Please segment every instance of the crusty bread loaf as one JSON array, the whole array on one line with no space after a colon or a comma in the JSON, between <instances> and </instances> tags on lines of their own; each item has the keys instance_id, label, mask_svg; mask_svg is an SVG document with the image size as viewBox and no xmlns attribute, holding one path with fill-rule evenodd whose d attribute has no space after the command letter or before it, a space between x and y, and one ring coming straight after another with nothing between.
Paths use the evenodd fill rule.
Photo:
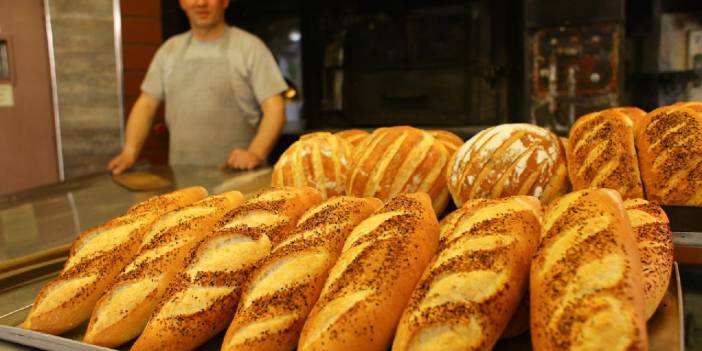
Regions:
<instances>
[{"instance_id":1,"label":"crusty bread loaf","mask_svg":"<svg viewBox=\"0 0 702 351\"><path fill-rule=\"evenodd\" d=\"M542 212L539 200L529 196L516 196L498 200L471 200L445 218L441 223L441 232L439 252L426 269L412 295L400 321L393 345L393 351L416 350L490 350L494 346L516 310L528 287L530 262L538 244Z\"/></svg>"},{"instance_id":2,"label":"crusty bread loaf","mask_svg":"<svg viewBox=\"0 0 702 351\"><path fill-rule=\"evenodd\" d=\"M431 207L431 200L425 193L398 195L372 216L359 224L348 237L343 247L341 256L330 272L321 294L305 322L297 350L386 350L391 343L395 327L417 281L436 250L438 243L438 223Z\"/></svg>"},{"instance_id":3,"label":"crusty bread loaf","mask_svg":"<svg viewBox=\"0 0 702 351\"><path fill-rule=\"evenodd\" d=\"M674 105L662 107L650 112L645 116L635 121L635 136L641 172L648 200L664 204L675 204L702 205L702 103L679 103Z\"/></svg>"},{"instance_id":4,"label":"crusty bread loaf","mask_svg":"<svg viewBox=\"0 0 702 351\"><path fill-rule=\"evenodd\" d=\"M353 161L348 177L346 191L347 195L375 197L385 201L400 193L426 192L432 199L434 211L438 214L442 213L448 202L448 192L445 179L443 175L449 158L448 152L444 146L427 132L408 126L378 128L358 146Z\"/></svg>"},{"instance_id":5,"label":"crusty bread loaf","mask_svg":"<svg viewBox=\"0 0 702 351\"><path fill-rule=\"evenodd\" d=\"M226 328L233 316L242 290L256 266L269 254L271 247L285 239L305 210L322 200L319 192L311 188L274 187L263 190L221 219L213 231L194 244L170 280L162 298L142 333L133 345L132 350L191 350Z\"/></svg>"},{"instance_id":6,"label":"crusty bread loaf","mask_svg":"<svg viewBox=\"0 0 702 351\"><path fill-rule=\"evenodd\" d=\"M673 247L672 234L667 216L661 207L642 199L631 199L624 202L625 207L637 240L643 271L643 280L645 304L645 315L648 320L653 315L665 294L670 280L673 263Z\"/></svg>"},{"instance_id":7,"label":"crusty bread loaf","mask_svg":"<svg viewBox=\"0 0 702 351\"><path fill-rule=\"evenodd\" d=\"M532 342L535 350L647 350L647 338L641 266L636 240L633 233L619 193L611 189L589 189L573 192L555 201L546 211L542 224L541 242L531 266L530 286L531 328Z\"/></svg>"},{"instance_id":8,"label":"crusty bread loaf","mask_svg":"<svg viewBox=\"0 0 702 351\"><path fill-rule=\"evenodd\" d=\"M359 198L339 196L326 201L306 212L288 239L276 246L260 267L252 274L250 283L243 293L236 313L224 339L222 350L293 350L296 345L303 325L310 310L318 298L329 271L339 256L345 239L355 226L382 206L382 202L374 198Z\"/></svg>"},{"instance_id":9,"label":"crusty bread loaf","mask_svg":"<svg viewBox=\"0 0 702 351\"><path fill-rule=\"evenodd\" d=\"M465 143L451 159L446 171L447 183L455 204L459 207L468 200L480 198L498 198L516 195L531 195L540 199L542 203L546 204L565 192L568 185L565 153L556 135L543 128L528 124L504 124L483 130Z\"/></svg>"},{"instance_id":10,"label":"crusty bread loaf","mask_svg":"<svg viewBox=\"0 0 702 351\"><path fill-rule=\"evenodd\" d=\"M500 337L502 339L506 339L515 337L520 335L526 332L529 328L530 319L529 312L529 291L527 290L524 295L519 305L516 310L513 314L509 322L503 331Z\"/></svg>"},{"instance_id":11,"label":"crusty bread loaf","mask_svg":"<svg viewBox=\"0 0 702 351\"><path fill-rule=\"evenodd\" d=\"M427 130L427 132L439 141L446 148L449 153L449 157L452 157L455 153L465 142L457 135L451 132L444 130Z\"/></svg>"},{"instance_id":12,"label":"crusty bread loaf","mask_svg":"<svg viewBox=\"0 0 702 351\"><path fill-rule=\"evenodd\" d=\"M616 189L626 199L643 197L643 187L639 170L634 139L634 118L640 118L645 112L635 108L614 108L591 113L580 117L573 125L570 132L567 154L569 176L574 190L578 190L592 187Z\"/></svg>"},{"instance_id":13,"label":"crusty bread loaf","mask_svg":"<svg viewBox=\"0 0 702 351\"><path fill-rule=\"evenodd\" d=\"M243 202L243 195L236 190L221 195L211 196L191 205L169 213L158 219L145 236L134 260L124 268L105 294L101 297L93 311L84 339L85 342L108 347L114 347L122 344L139 335L153 312L167 285L167 281L183 252L194 242L209 232L218 220Z\"/></svg>"},{"instance_id":14,"label":"crusty bread loaf","mask_svg":"<svg viewBox=\"0 0 702 351\"><path fill-rule=\"evenodd\" d=\"M271 181L271 186L289 186L300 187L309 186L318 189L324 198L344 194L347 175L352 153L351 144L344 139L333 135L327 132L317 132L301 136L299 140L292 144L280 157L273 170Z\"/></svg>"},{"instance_id":15,"label":"crusty bread loaf","mask_svg":"<svg viewBox=\"0 0 702 351\"><path fill-rule=\"evenodd\" d=\"M167 212L192 203L208 195L203 187L191 187L152 198L132 208L125 214L98 226L89 229L79 235L73 242L68 259L59 276L48 283L38 293L31 311L23 325L25 328L52 334L59 334L74 328L88 319L97 301L120 271L133 257L139 247L142 238L157 218Z\"/></svg>"},{"instance_id":16,"label":"crusty bread loaf","mask_svg":"<svg viewBox=\"0 0 702 351\"><path fill-rule=\"evenodd\" d=\"M349 129L345 130L335 133L334 135L343 139L349 142L353 148L357 147L362 141L370 135L370 133L363 130L357 129Z\"/></svg>"}]
</instances>

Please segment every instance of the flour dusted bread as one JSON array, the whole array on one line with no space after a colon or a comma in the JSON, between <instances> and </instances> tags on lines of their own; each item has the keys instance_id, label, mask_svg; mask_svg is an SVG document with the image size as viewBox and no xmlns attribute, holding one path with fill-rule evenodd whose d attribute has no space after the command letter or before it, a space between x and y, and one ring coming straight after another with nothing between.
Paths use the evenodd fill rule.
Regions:
<instances>
[{"instance_id":1,"label":"flour dusted bread","mask_svg":"<svg viewBox=\"0 0 702 351\"><path fill-rule=\"evenodd\" d=\"M250 283L243 293L236 313L223 341L222 350L293 350L297 344L300 332L308 314L320 293L330 269L336 261L346 238L356 225L382 206L382 202L374 198L358 198L343 196L334 197L311 209L304 214L292 234L284 241L275 247L262 265L252 274Z\"/></svg>"},{"instance_id":2,"label":"flour dusted bread","mask_svg":"<svg viewBox=\"0 0 702 351\"><path fill-rule=\"evenodd\" d=\"M114 347L122 344L139 335L145 326L164 291L169 279L182 256L192 243L209 232L218 220L228 212L241 204L243 200L242 194L236 190L221 195L211 196L193 204L167 214L157 220L143 239L139 251L132 262L125 267L98 302L93 312L84 338L85 342L108 347Z\"/></svg>"},{"instance_id":3,"label":"flour dusted bread","mask_svg":"<svg viewBox=\"0 0 702 351\"><path fill-rule=\"evenodd\" d=\"M318 132L304 135L296 142L291 145L280 157L273 170L271 184L273 186L289 186L300 187L309 186L318 189L324 198L344 194L347 174L351 159L351 144L344 139L327 132Z\"/></svg>"},{"instance_id":4,"label":"flour dusted bread","mask_svg":"<svg viewBox=\"0 0 702 351\"><path fill-rule=\"evenodd\" d=\"M672 234L667 216L661 207L642 199L631 199L624 202L625 207L637 240L643 271L643 278L645 305L645 313L647 320L653 315L665 294L670 280L673 263L673 247Z\"/></svg>"},{"instance_id":5,"label":"flour dusted bread","mask_svg":"<svg viewBox=\"0 0 702 351\"><path fill-rule=\"evenodd\" d=\"M263 190L226 215L216 225L214 230L195 243L178 267L154 313L142 333L133 345L132 350L191 350L226 328L232 318L242 290L256 266L268 255L272 247L285 239L305 210L321 201L321 196L315 189L309 188L274 187Z\"/></svg>"},{"instance_id":6,"label":"flour dusted bread","mask_svg":"<svg viewBox=\"0 0 702 351\"><path fill-rule=\"evenodd\" d=\"M448 152L442 143L425 131L407 126L378 128L365 140L357 147L347 181L346 195L376 197L385 201L400 193L426 192L432 198L433 206L436 213L441 213L445 208L448 202L448 192L445 179L443 175L449 158Z\"/></svg>"},{"instance_id":7,"label":"flour dusted bread","mask_svg":"<svg viewBox=\"0 0 702 351\"><path fill-rule=\"evenodd\" d=\"M392 341L393 332L412 290L427 264L436 251L438 243L438 223L431 207L431 200L425 193L397 195L372 216L359 224L347 238L340 257L330 272L321 294L305 322L297 350L386 350Z\"/></svg>"},{"instance_id":8,"label":"flour dusted bread","mask_svg":"<svg viewBox=\"0 0 702 351\"><path fill-rule=\"evenodd\" d=\"M568 186L565 153L557 137L547 130L530 124L503 124L480 132L464 144L451 159L446 174L448 187L455 204L459 207L468 200L480 198L498 198L517 195L533 195L546 204L565 192Z\"/></svg>"},{"instance_id":9,"label":"flour dusted bread","mask_svg":"<svg viewBox=\"0 0 702 351\"><path fill-rule=\"evenodd\" d=\"M363 130L357 129L349 129L345 130L335 133L334 135L343 139L349 142L354 149L366 138L371 134Z\"/></svg>"},{"instance_id":10,"label":"flour dusted bread","mask_svg":"<svg viewBox=\"0 0 702 351\"><path fill-rule=\"evenodd\" d=\"M650 112L645 116L635 121L635 136L643 182L648 200L664 204L702 205L702 103L679 103L669 106L662 107Z\"/></svg>"},{"instance_id":11,"label":"flour dusted bread","mask_svg":"<svg viewBox=\"0 0 702 351\"><path fill-rule=\"evenodd\" d=\"M139 247L143 236L159 216L203 198L207 193L203 187L191 187L152 198L132 208L125 214L100 225L87 230L79 235L73 243L66 263L60 274L41 289L27 318L23 325L25 328L52 334L59 334L72 329L88 319L97 301L120 271L133 257Z\"/></svg>"},{"instance_id":12,"label":"flour dusted bread","mask_svg":"<svg viewBox=\"0 0 702 351\"><path fill-rule=\"evenodd\" d=\"M495 344L518 307L527 289L529 280L529 264L538 244L540 232L541 206L537 198L526 196L518 196L497 200L471 200L445 218L441 224L439 252L427 268L412 295L400 321L393 345L393 351L409 350L490 350Z\"/></svg>"},{"instance_id":13,"label":"flour dusted bread","mask_svg":"<svg viewBox=\"0 0 702 351\"><path fill-rule=\"evenodd\" d=\"M571 128L567 152L568 168L570 179L574 190L578 190L593 187L614 189L620 192L623 198L640 198L644 196L634 140L634 119L640 118L646 113L636 108L612 108L588 114L579 118Z\"/></svg>"},{"instance_id":14,"label":"flour dusted bread","mask_svg":"<svg viewBox=\"0 0 702 351\"><path fill-rule=\"evenodd\" d=\"M535 350L647 350L647 338L641 265L636 241L619 193L610 189L588 189L571 193L555 201L546 211L542 225L541 242L531 266L530 286L531 326L532 342Z\"/></svg>"},{"instance_id":15,"label":"flour dusted bread","mask_svg":"<svg viewBox=\"0 0 702 351\"><path fill-rule=\"evenodd\" d=\"M449 157L452 157L455 153L464 143L464 142L460 137L453 133L445 130L428 130L427 132L440 142L446 148L449 153Z\"/></svg>"}]
</instances>

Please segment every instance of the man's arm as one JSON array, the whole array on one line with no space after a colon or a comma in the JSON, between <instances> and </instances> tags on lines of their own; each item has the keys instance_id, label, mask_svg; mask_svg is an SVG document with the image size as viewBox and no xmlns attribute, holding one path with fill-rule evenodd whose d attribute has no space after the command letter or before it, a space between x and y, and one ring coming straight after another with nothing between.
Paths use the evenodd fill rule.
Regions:
<instances>
[{"instance_id":1,"label":"man's arm","mask_svg":"<svg viewBox=\"0 0 702 351\"><path fill-rule=\"evenodd\" d=\"M117 175L122 173L133 165L138 157L145 141L148 136L155 114L160 103L158 99L147 93L142 92L132 108L127 122L125 140L122 152L110 161L107 167L113 174Z\"/></svg>"},{"instance_id":2,"label":"man's arm","mask_svg":"<svg viewBox=\"0 0 702 351\"><path fill-rule=\"evenodd\" d=\"M232 150L226 162L226 166L236 169L242 169L249 170L260 166L272 150L279 137L282 132L286 119L285 114L285 103L283 97L279 94L275 94L265 99L260 106L263 114L262 119L255 136L247 150L241 149L236 149Z\"/></svg>"}]
</instances>

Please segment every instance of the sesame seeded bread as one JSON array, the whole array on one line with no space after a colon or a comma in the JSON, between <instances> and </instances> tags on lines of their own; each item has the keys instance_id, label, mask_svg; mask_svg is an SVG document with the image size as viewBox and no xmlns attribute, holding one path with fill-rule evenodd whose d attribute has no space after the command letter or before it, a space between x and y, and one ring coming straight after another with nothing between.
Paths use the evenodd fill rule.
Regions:
<instances>
[{"instance_id":1,"label":"sesame seeded bread","mask_svg":"<svg viewBox=\"0 0 702 351\"><path fill-rule=\"evenodd\" d=\"M335 133L334 135L343 139L349 142L354 149L367 137L371 134L363 130L357 129L349 129L345 130Z\"/></svg>"},{"instance_id":2,"label":"sesame seeded bread","mask_svg":"<svg viewBox=\"0 0 702 351\"><path fill-rule=\"evenodd\" d=\"M376 197L386 202L397 194L405 193L426 192L432 199L433 207L436 213L441 214L448 204L448 191L444 174L447 163L450 157L448 152L444 145L430 134L422 130L407 126L397 126L377 129L357 147L347 179L346 194L359 197Z\"/></svg>"},{"instance_id":3,"label":"sesame seeded bread","mask_svg":"<svg viewBox=\"0 0 702 351\"><path fill-rule=\"evenodd\" d=\"M505 124L483 130L463 144L449 162L446 172L448 188L457 207L471 199L486 198L499 198L518 195L530 195L539 198L543 204L547 204L567 190L568 185L565 153L557 136L545 129L531 124Z\"/></svg>"},{"instance_id":4,"label":"sesame seeded bread","mask_svg":"<svg viewBox=\"0 0 702 351\"><path fill-rule=\"evenodd\" d=\"M343 196L334 197L307 211L299 221L293 233L284 241L275 247L265 261L252 275L251 281L243 293L236 313L223 341L222 350L293 350L296 345L303 325L310 310L318 298L329 271L336 261L344 244L345 239L355 226L382 206L382 202L374 198L358 198Z\"/></svg>"},{"instance_id":5,"label":"sesame seeded bread","mask_svg":"<svg viewBox=\"0 0 702 351\"><path fill-rule=\"evenodd\" d=\"M530 307L532 344L535 350L647 350L647 338L641 265L636 240L619 193L611 189L590 189L573 192L557 200L547 208L542 223L541 241L531 265L530 282Z\"/></svg>"},{"instance_id":6,"label":"sesame seeded bread","mask_svg":"<svg viewBox=\"0 0 702 351\"><path fill-rule=\"evenodd\" d=\"M644 197L643 187L639 170L634 140L634 120L644 116L645 112L637 108L612 108L581 116L571 128L567 150L568 169L571 182L574 190L578 190L593 187L614 189L620 192L624 199Z\"/></svg>"},{"instance_id":7,"label":"sesame seeded bread","mask_svg":"<svg viewBox=\"0 0 702 351\"><path fill-rule=\"evenodd\" d=\"M414 350L490 350L498 340L517 308L528 287L530 262L538 244L542 212L539 200L530 196L516 196L498 200L477 199L469 201L441 221L439 252L427 268L414 291L400 321L393 345L393 351Z\"/></svg>"},{"instance_id":8,"label":"sesame seeded bread","mask_svg":"<svg viewBox=\"0 0 702 351\"><path fill-rule=\"evenodd\" d=\"M298 346L299 351L318 350L332 351L339 350L386 350L390 346L396 325L415 285L437 248L439 227L431 205L430 197L423 193L397 195L372 216L359 224L347 238L340 257L331 270L320 295L303 327Z\"/></svg>"},{"instance_id":9,"label":"sesame seeded bread","mask_svg":"<svg viewBox=\"0 0 702 351\"><path fill-rule=\"evenodd\" d=\"M38 294L23 327L50 334L60 334L76 327L88 319L97 301L125 265L130 262L138 250L142 238L159 216L203 198L207 193L203 187L191 187L152 198L134 207L123 215L98 226L89 229L79 235L73 242L68 259L60 275L45 285Z\"/></svg>"},{"instance_id":10,"label":"sesame seeded bread","mask_svg":"<svg viewBox=\"0 0 702 351\"><path fill-rule=\"evenodd\" d=\"M272 247L285 239L294 227L298 219L307 209L321 201L319 192L311 188L272 187L261 191L225 216L216 224L214 230L195 243L178 266L151 318L131 350L191 350L226 328L233 316L242 290L253 271L269 253Z\"/></svg>"},{"instance_id":11,"label":"sesame seeded bread","mask_svg":"<svg viewBox=\"0 0 702 351\"><path fill-rule=\"evenodd\" d=\"M671 275L673 263L673 247L672 234L667 216L661 207L642 199L631 199L624 202L625 207L637 240L643 271L644 296L645 300L645 314L648 320L653 315L666 292Z\"/></svg>"},{"instance_id":12,"label":"sesame seeded bread","mask_svg":"<svg viewBox=\"0 0 702 351\"><path fill-rule=\"evenodd\" d=\"M635 125L635 137L642 177L648 200L664 204L702 205L702 103L696 102L676 104L659 108L636 120Z\"/></svg>"},{"instance_id":13,"label":"sesame seeded bread","mask_svg":"<svg viewBox=\"0 0 702 351\"><path fill-rule=\"evenodd\" d=\"M178 260L191 244L209 232L218 220L231 210L239 206L243 201L243 195L237 190L220 195L210 196L191 205L169 213L159 218L144 237L135 259L123 269L105 294L101 297L93 311L84 339L85 342L108 347L114 347L122 344L139 335L145 326L165 289L172 270L177 267Z\"/></svg>"}]
</instances>

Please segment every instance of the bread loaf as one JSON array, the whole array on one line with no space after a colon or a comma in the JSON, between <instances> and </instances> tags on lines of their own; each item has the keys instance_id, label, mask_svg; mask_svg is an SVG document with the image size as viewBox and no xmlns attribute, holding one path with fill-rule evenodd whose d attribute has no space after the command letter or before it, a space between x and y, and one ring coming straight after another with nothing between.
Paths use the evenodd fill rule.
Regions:
<instances>
[{"instance_id":1,"label":"bread loaf","mask_svg":"<svg viewBox=\"0 0 702 351\"><path fill-rule=\"evenodd\" d=\"M530 305L532 343L535 350L647 350L647 338L641 266L636 240L633 233L619 193L610 189L588 189L571 193L555 201L546 211L542 225L541 242L531 266L530 287L531 298Z\"/></svg>"},{"instance_id":2,"label":"bread loaf","mask_svg":"<svg viewBox=\"0 0 702 351\"><path fill-rule=\"evenodd\" d=\"M173 274L172 270L177 266L178 259L182 259L182 252L188 249L191 244L209 232L217 221L229 211L239 206L243 200L242 194L236 190L223 194L206 198L191 205L169 213L158 219L145 236L135 259L124 268L109 289L99 300L93 312L84 338L85 342L108 347L114 347L122 344L139 335L145 326L167 285L168 278Z\"/></svg>"},{"instance_id":3,"label":"bread loaf","mask_svg":"<svg viewBox=\"0 0 702 351\"><path fill-rule=\"evenodd\" d=\"M398 195L372 216L359 224L347 238L340 257L330 272L319 298L309 315L301 334L298 350L386 350L391 343L395 327L414 287L422 272L435 252L438 244L438 223L432 210L430 198L424 193Z\"/></svg>"},{"instance_id":4,"label":"bread loaf","mask_svg":"<svg viewBox=\"0 0 702 351\"><path fill-rule=\"evenodd\" d=\"M438 141L428 133L418 129L406 126L378 128L364 142L359 145L353 160L347 181L346 194L361 197L376 197L385 201L400 193L426 192L432 199L434 211L438 214L444 210L448 202L448 192L443 174L448 158L448 152L442 143Z\"/></svg>"},{"instance_id":5,"label":"bread loaf","mask_svg":"<svg viewBox=\"0 0 702 351\"><path fill-rule=\"evenodd\" d=\"M637 240L643 271L643 278L645 309L645 315L647 319L651 318L664 296L670 280L673 263L673 247L672 234L667 216L661 207L642 199L631 199L624 202L625 207Z\"/></svg>"},{"instance_id":6,"label":"bread loaf","mask_svg":"<svg viewBox=\"0 0 702 351\"><path fill-rule=\"evenodd\" d=\"M37 295L32 309L23 325L25 328L52 334L60 334L76 327L88 319L97 301L120 271L133 257L139 247L143 236L159 216L203 198L207 193L203 187L191 187L152 198L130 209L126 214L89 229L79 235L73 242L68 259L59 275L44 286Z\"/></svg>"},{"instance_id":7,"label":"bread loaf","mask_svg":"<svg viewBox=\"0 0 702 351\"><path fill-rule=\"evenodd\" d=\"M619 191L623 198L640 198L644 197L634 140L634 118L639 118L646 113L636 108L613 108L591 113L579 118L571 128L567 152L568 169L571 182L574 190L578 190L593 187L610 188Z\"/></svg>"},{"instance_id":8,"label":"bread loaf","mask_svg":"<svg viewBox=\"0 0 702 351\"><path fill-rule=\"evenodd\" d=\"M318 298L329 271L338 257L347 236L357 224L382 206L382 202L374 198L359 198L340 196L326 201L305 213L288 239L276 246L260 267L252 275L251 281L242 295L237 311L224 339L222 350L293 350L296 345L304 322L310 310Z\"/></svg>"},{"instance_id":9,"label":"bread loaf","mask_svg":"<svg viewBox=\"0 0 702 351\"><path fill-rule=\"evenodd\" d=\"M530 261L537 247L540 233L541 206L537 198L525 196L517 196L499 200L471 200L445 218L441 223L441 234L438 254L430 263L416 287L401 318L393 345L393 351L410 350L488 350L492 349L515 312L528 287Z\"/></svg>"},{"instance_id":10,"label":"bread loaf","mask_svg":"<svg viewBox=\"0 0 702 351\"><path fill-rule=\"evenodd\" d=\"M542 203L546 204L565 192L568 186L565 154L557 137L552 133L542 128L528 124L505 124L490 128L479 133L465 143L450 160L446 175L449 190L457 207L471 199L484 198L498 198L516 195L531 195L540 199Z\"/></svg>"},{"instance_id":11,"label":"bread loaf","mask_svg":"<svg viewBox=\"0 0 702 351\"><path fill-rule=\"evenodd\" d=\"M299 140L291 145L280 157L273 170L271 186L289 186L300 187L309 186L318 189L324 198L344 194L347 174L351 158L351 145L345 140L326 132L318 132L301 136Z\"/></svg>"},{"instance_id":12,"label":"bread loaf","mask_svg":"<svg viewBox=\"0 0 702 351\"><path fill-rule=\"evenodd\" d=\"M183 260L170 281L152 317L147 323L143 332L133 345L132 350L191 350L226 328L233 316L242 290L256 266L269 254L271 247L285 239L305 210L319 202L322 198L314 188L273 187L262 191L228 214L218 222L213 231L194 244Z\"/></svg>"},{"instance_id":13,"label":"bread loaf","mask_svg":"<svg viewBox=\"0 0 702 351\"><path fill-rule=\"evenodd\" d=\"M370 135L370 133L363 130L357 129L349 129L345 130L335 133L334 135L343 139L349 142L353 148L357 147L362 141Z\"/></svg>"},{"instance_id":14,"label":"bread loaf","mask_svg":"<svg viewBox=\"0 0 702 351\"><path fill-rule=\"evenodd\" d=\"M636 120L635 125L635 136L643 182L646 189L647 199L658 203L673 204L702 205L702 103L681 103L659 108Z\"/></svg>"},{"instance_id":15,"label":"bread loaf","mask_svg":"<svg viewBox=\"0 0 702 351\"><path fill-rule=\"evenodd\" d=\"M453 133L445 130L428 130L427 132L440 142L446 148L449 153L449 157L452 157L455 153L464 143L464 142L460 137Z\"/></svg>"}]
</instances>

